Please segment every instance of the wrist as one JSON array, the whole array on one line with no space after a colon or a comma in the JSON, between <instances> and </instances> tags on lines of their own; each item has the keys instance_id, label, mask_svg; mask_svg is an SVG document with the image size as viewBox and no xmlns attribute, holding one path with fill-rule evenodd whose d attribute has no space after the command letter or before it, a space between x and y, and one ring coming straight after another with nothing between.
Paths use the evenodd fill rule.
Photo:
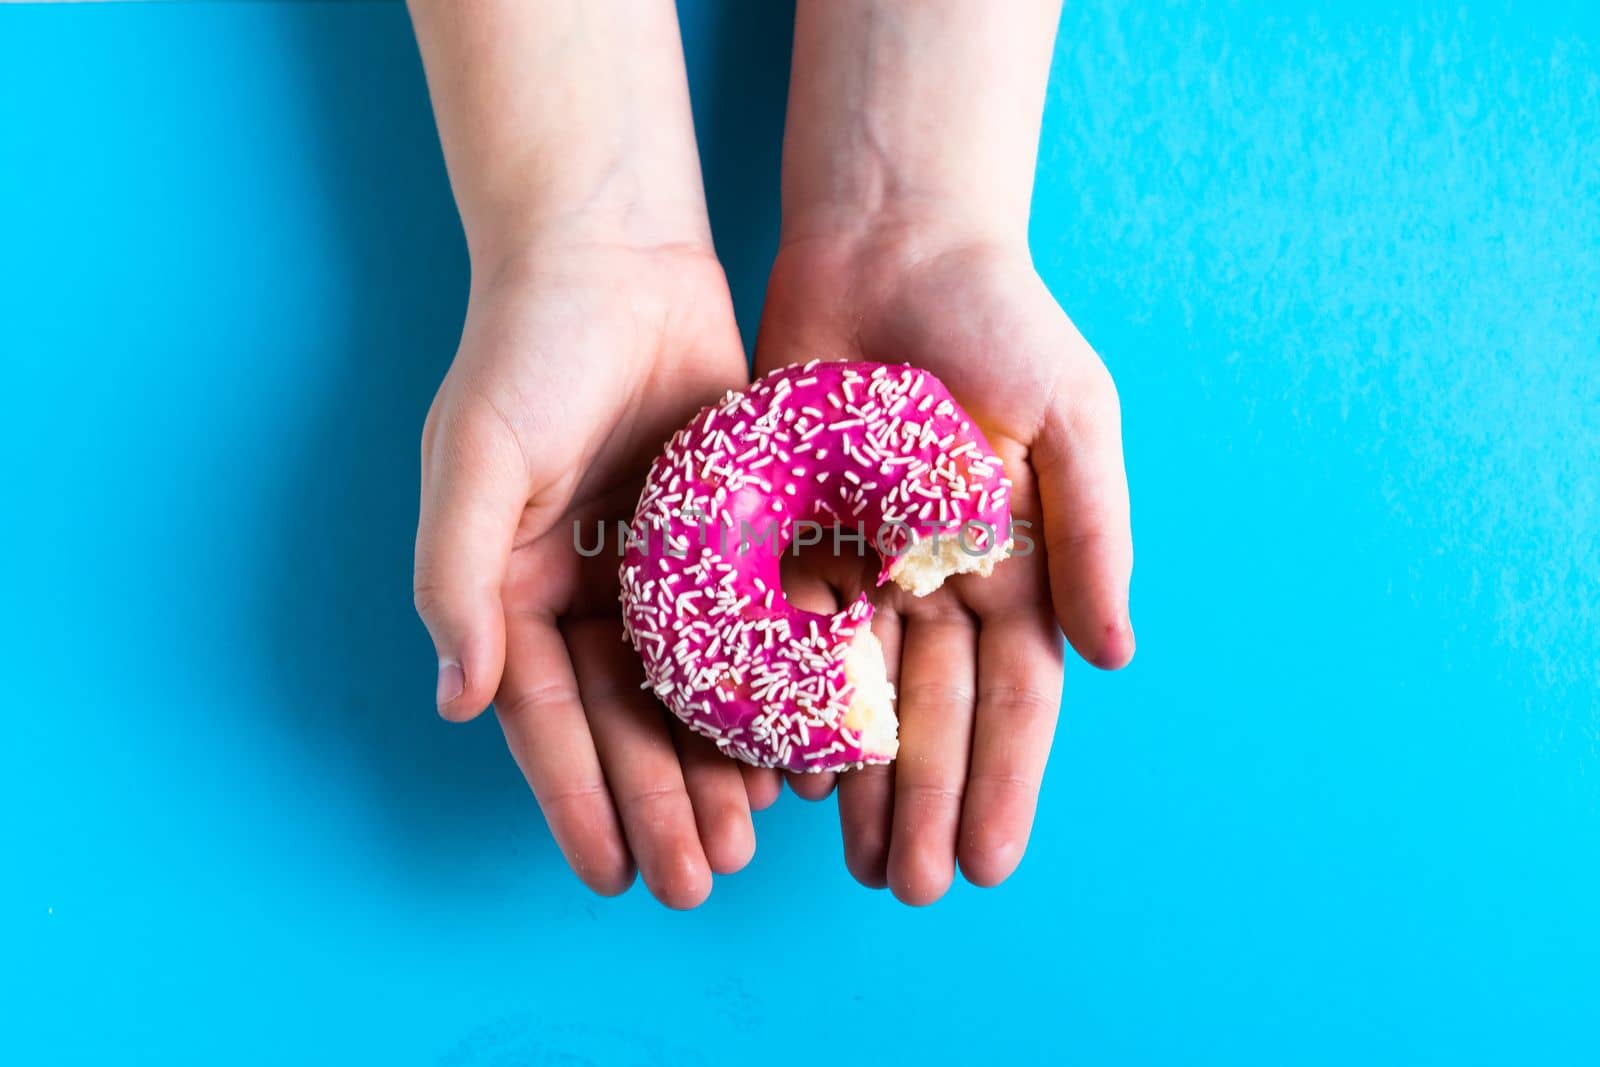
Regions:
<instances>
[{"instance_id":1,"label":"wrist","mask_svg":"<svg viewBox=\"0 0 1600 1067\"><path fill-rule=\"evenodd\" d=\"M558 288L576 293L607 293L628 295L646 307L663 291L702 292L709 282L727 291L722 267L710 242L696 240L644 242L618 235L608 227L580 225L576 219L531 231L520 241L500 243L471 259L471 288L474 296L513 295Z\"/></svg>"},{"instance_id":2,"label":"wrist","mask_svg":"<svg viewBox=\"0 0 1600 1067\"><path fill-rule=\"evenodd\" d=\"M644 185L614 171L603 188L585 197L535 196L523 204L511 205L464 223L473 278L496 276L519 264L545 258L554 252L604 249L622 252L678 251L715 257L704 200L698 197L677 201L641 196Z\"/></svg>"},{"instance_id":3,"label":"wrist","mask_svg":"<svg viewBox=\"0 0 1600 1067\"><path fill-rule=\"evenodd\" d=\"M912 195L856 200L829 198L785 206L780 232L779 251L801 244L830 246L865 253L895 248L919 258L958 248L982 246L1007 249L1027 255L1028 213L1008 211L996 201L925 190Z\"/></svg>"},{"instance_id":4,"label":"wrist","mask_svg":"<svg viewBox=\"0 0 1600 1067\"><path fill-rule=\"evenodd\" d=\"M882 273L897 273L927 262L958 255L1031 262L1026 218L1008 217L980 205L976 207L953 197L921 197L870 204L825 203L810 206L785 216L778 251L784 262L809 264L812 269L867 279Z\"/></svg>"}]
</instances>

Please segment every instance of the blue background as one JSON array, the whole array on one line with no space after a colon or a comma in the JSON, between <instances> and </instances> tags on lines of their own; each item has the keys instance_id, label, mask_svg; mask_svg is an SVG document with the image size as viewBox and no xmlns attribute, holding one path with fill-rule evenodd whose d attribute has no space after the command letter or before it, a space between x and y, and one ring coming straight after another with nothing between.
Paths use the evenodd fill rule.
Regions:
<instances>
[{"instance_id":1,"label":"blue background","mask_svg":"<svg viewBox=\"0 0 1600 1067\"><path fill-rule=\"evenodd\" d=\"M491 719L453 729L432 716L432 655L408 602L417 434L461 324L467 267L404 10L393 4L61 7L0 9L0 357L3 361L5 729L0 748L0 1059L7 1062L676 1063L830 1059L865 1045L897 1062L1273 1063L1595 1063L1600 1047L1600 25L1576 6L1431 5L1402 14L1344 0L1322 4L1068 5L1053 73L1033 230L1040 269L1120 381L1136 514L1138 661L1114 677L1074 664L1031 852L1011 883L914 912L847 879L832 809L787 798L758 818L759 855L694 914L667 914L638 887L618 900L593 899L566 873ZM753 327L774 235L789 12L782 5L692 3L682 13L714 221L747 332Z\"/></svg>"}]
</instances>

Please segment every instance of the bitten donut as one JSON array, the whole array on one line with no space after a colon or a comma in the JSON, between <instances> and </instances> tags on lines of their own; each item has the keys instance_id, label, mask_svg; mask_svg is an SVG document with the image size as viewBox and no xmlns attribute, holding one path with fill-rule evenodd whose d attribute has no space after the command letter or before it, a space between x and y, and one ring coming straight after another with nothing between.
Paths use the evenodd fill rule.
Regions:
<instances>
[{"instance_id":1,"label":"bitten donut","mask_svg":"<svg viewBox=\"0 0 1600 1067\"><path fill-rule=\"evenodd\" d=\"M685 723L740 761L798 771L836 770L891 761L897 752L897 724L881 646L870 630L873 607L865 594L832 616L803 610L786 601L780 579L780 558L800 527L840 551L857 551L856 534L877 549L883 561L877 584L890 580L919 597L935 591L950 574L988 574L1010 551L1009 479L982 433L933 375L909 366L815 361L775 371L705 409L673 437L650 471L628 534L620 576L624 631L644 662L647 685Z\"/></svg>"}]
</instances>

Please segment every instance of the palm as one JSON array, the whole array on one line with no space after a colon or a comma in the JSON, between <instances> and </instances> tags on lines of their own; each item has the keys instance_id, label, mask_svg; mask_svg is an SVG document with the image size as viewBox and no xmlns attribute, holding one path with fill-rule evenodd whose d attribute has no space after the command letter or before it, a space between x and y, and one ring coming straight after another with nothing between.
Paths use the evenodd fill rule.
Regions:
<instances>
[{"instance_id":1,"label":"palm","mask_svg":"<svg viewBox=\"0 0 1600 1067\"><path fill-rule=\"evenodd\" d=\"M757 371L815 357L911 363L938 374L983 429L1013 478L1013 516L1038 549L1007 561L989 578L957 577L931 596L917 599L891 586L875 592L875 623L900 693L901 750L896 769L869 768L840 781L840 811L850 869L865 883L890 885L905 899L921 903L944 892L958 856L969 879L988 885L1005 877L1020 858L1054 724L1061 683L1061 651L1044 548L1048 532L1063 557L1073 541L1070 521L1047 522L1036 468L1061 463L1046 435L1059 432L1063 393L1102 394L1106 371L1039 280L1024 256L979 245L923 256L907 243L886 240L873 247L812 242L789 247L775 263L757 356ZM786 586L792 596L828 607L858 593L868 575L845 560L803 560ZM830 781L794 780L796 790L811 797L826 795ZM1068 505L1059 492L1050 503Z\"/></svg>"}]
</instances>

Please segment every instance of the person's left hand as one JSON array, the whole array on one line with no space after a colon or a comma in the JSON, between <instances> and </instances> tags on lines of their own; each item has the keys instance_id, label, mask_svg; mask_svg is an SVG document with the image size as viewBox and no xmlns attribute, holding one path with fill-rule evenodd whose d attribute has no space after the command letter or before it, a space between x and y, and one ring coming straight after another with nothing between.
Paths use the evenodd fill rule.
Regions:
<instances>
[{"instance_id":1,"label":"person's left hand","mask_svg":"<svg viewBox=\"0 0 1600 1067\"><path fill-rule=\"evenodd\" d=\"M756 373L812 358L907 362L936 373L982 428L1014 483L1012 509L1019 526L1017 556L998 565L991 577L958 576L933 595L917 599L889 585L876 592L873 632L883 640L890 678L897 686L901 744L896 764L846 773L837 780L846 866L863 885L889 888L906 903L928 904L948 890L958 861L968 881L990 887L1012 874L1026 846L1058 712L1063 676L1061 630L1085 660L1111 670L1131 659L1134 643L1127 605L1132 553L1117 396L1105 367L1041 283L1025 247L929 226L884 225L833 237L812 235L781 247L772 272L756 355ZM787 591L820 610L856 595L857 568L826 561L801 569ZM791 775L791 787L805 798L822 799L833 789L834 775Z\"/></svg>"}]
</instances>

